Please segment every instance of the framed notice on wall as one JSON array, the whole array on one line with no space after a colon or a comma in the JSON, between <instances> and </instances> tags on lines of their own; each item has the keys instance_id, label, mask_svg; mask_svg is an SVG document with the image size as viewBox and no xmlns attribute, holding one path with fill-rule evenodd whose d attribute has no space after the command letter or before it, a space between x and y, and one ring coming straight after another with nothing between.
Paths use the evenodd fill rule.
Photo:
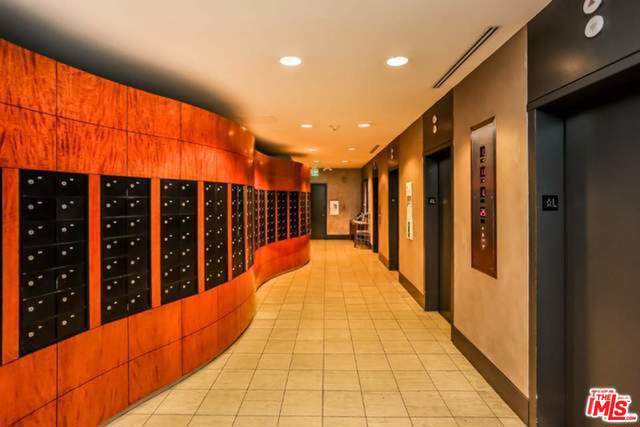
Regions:
<instances>
[{"instance_id":1,"label":"framed notice on wall","mask_svg":"<svg viewBox=\"0 0 640 427\"><path fill-rule=\"evenodd\" d=\"M497 234L496 189L496 130L495 117L471 128L471 231L472 267L493 277L497 277Z\"/></svg>"},{"instance_id":2,"label":"framed notice on wall","mask_svg":"<svg viewBox=\"0 0 640 427\"><path fill-rule=\"evenodd\" d=\"M330 210L329 215L334 216L336 216L340 214L340 204L338 200L331 200L330 203Z\"/></svg>"}]
</instances>

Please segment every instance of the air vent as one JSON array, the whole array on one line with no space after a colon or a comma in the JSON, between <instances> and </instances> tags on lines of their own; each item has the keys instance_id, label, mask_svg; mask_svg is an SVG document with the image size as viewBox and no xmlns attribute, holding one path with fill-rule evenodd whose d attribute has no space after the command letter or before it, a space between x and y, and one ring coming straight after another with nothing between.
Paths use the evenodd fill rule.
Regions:
<instances>
[{"instance_id":1,"label":"air vent","mask_svg":"<svg viewBox=\"0 0 640 427\"><path fill-rule=\"evenodd\" d=\"M376 150L377 151L380 146L378 145L380 144L376 145L370 150L369 154L373 154Z\"/></svg>"},{"instance_id":2,"label":"air vent","mask_svg":"<svg viewBox=\"0 0 640 427\"><path fill-rule=\"evenodd\" d=\"M480 37L456 62L437 82L434 86L435 89L439 88L462 66L481 46L485 44L488 39L492 37L499 28L498 26L492 26L487 29Z\"/></svg>"}]
</instances>

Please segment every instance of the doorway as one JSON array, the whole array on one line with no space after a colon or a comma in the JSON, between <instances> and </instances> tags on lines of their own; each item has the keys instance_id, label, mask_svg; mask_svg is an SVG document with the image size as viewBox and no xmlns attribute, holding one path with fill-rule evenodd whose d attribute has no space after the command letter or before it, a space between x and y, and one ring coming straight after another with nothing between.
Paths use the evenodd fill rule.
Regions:
<instances>
[{"instance_id":1,"label":"doorway","mask_svg":"<svg viewBox=\"0 0 640 427\"><path fill-rule=\"evenodd\" d=\"M373 193L372 202L372 249L374 253L377 253L379 249L379 231L378 218L379 214L378 199L378 177L376 172L374 169L374 175L372 181L372 195Z\"/></svg>"},{"instance_id":2,"label":"doorway","mask_svg":"<svg viewBox=\"0 0 640 427\"><path fill-rule=\"evenodd\" d=\"M450 147L425 157L424 168L425 191L424 196L425 216L424 220L425 264L426 279L425 284L426 309L430 311L439 311L445 319L452 323L453 317L452 273L453 222L452 215L452 161Z\"/></svg>"},{"instance_id":3,"label":"doorway","mask_svg":"<svg viewBox=\"0 0 640 427\"><path fill-rule=\"evenodd\" d=\"M389 253L388 266L389 270L398 270L399 266L399 169L394 169L389 171L389 222L388 226L389 230Z\"/></svg>"},{"instance_id":4,"label":"doorway","mask_svg":"<svg viewBox=\"0 0 640 427\"><path fill-rule=\"evenodd\" d=\"M326 219L327 211L327 184L311 184L311 239L326 239L327 235L327 223Z\"/></svg>"},{"instance_id":5,"label":"doorway","mask_svg":"<svg viewBox=\"0 0 640 427\"><path fill-rule=\"evenodd\" d=\"M637 412L637 400L640 396L640 372L637 368L640 346L636 338L640 315L636 302L640 300L640 252L636 249L640 231L640 200L638 194L640 147L636 140L640 130L637 114L640 109L640 90L629 91L630 84L613 91L610 82L601 85L602 89L589 87L589 96L570 96L544 110L536 110L531 113L535 135L535 181L536 279L534 283L537 322L536 365L538 424L542 427L569 426L600 427L604 421L584 416L590 387L611 387L633 399L632 412Z\"/></svg>"}]
</instances>

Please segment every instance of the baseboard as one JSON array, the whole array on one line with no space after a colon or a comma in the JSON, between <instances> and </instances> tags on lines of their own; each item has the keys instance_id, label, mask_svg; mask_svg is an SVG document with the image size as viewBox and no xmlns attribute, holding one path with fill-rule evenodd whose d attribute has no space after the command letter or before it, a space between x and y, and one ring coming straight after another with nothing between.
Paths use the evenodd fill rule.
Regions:
<instances>
[{"instance_id":1,"label":"baseboard","mask_svg":"<svg viewBox=\"0 0 640 427\"><path fill-rule=\"evenodd\" d=\"M351 236L349 234L343 235L338 234L334 235L326 235L325 239L328 240L351 240Z\"/></svg>"},{"instance_id":2,"label":"baseboard","mask_svg":"<svg viewBox=\"0 0 640 427\"><path fill-rule=\"evenodd\" d=\"M424 309L425 307L425 297L414 285L409 279L400 272L399 273L399 282L404 288L418 304Z\"/></svg>"},{"instance_id":3,"label":"baseboard","mask_svg":"<svg viewBox=\"0 0 640 427\"><path fill-rule=\"evenodd\" d=\"M387 269L389 268L389 262L387 258L380 252L378 254L378 259L384 264Z\"/></svg>"},{"instance_id":4,"label":"baseboard","mask_svg":"<svg viewBox=\"0 0 640 427\"><path fill-rule=\"evenodd\" d=\"M452 326L451 337L453 343L500 396L527 426L529 418L529 400L483 353L454 326Z\"/></svg>"}]
</instances>

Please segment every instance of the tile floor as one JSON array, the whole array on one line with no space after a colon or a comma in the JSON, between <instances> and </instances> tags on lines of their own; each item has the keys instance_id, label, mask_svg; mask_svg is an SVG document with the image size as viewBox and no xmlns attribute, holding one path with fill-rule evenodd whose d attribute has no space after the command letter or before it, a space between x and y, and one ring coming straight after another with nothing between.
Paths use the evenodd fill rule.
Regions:
<instances>
[{"instance_id":1,"label":"tile floor","mask_svg":"<svg viewBox=\"0 0 640 427\"><path fill-rule=\"evenodd\" d=\"M439 314L423 312L397 281L397 273L389 272L369 250L355 249L348 241L313 241L311 262L305 267L281 276L263 285L257 292L258 311L252 324L231 348L207 366L158 395L132 408L108 425L114 427L250 426L315 427L520 427L525 426L451 343L449 324Z\"/></svg>"}]
</instances>

